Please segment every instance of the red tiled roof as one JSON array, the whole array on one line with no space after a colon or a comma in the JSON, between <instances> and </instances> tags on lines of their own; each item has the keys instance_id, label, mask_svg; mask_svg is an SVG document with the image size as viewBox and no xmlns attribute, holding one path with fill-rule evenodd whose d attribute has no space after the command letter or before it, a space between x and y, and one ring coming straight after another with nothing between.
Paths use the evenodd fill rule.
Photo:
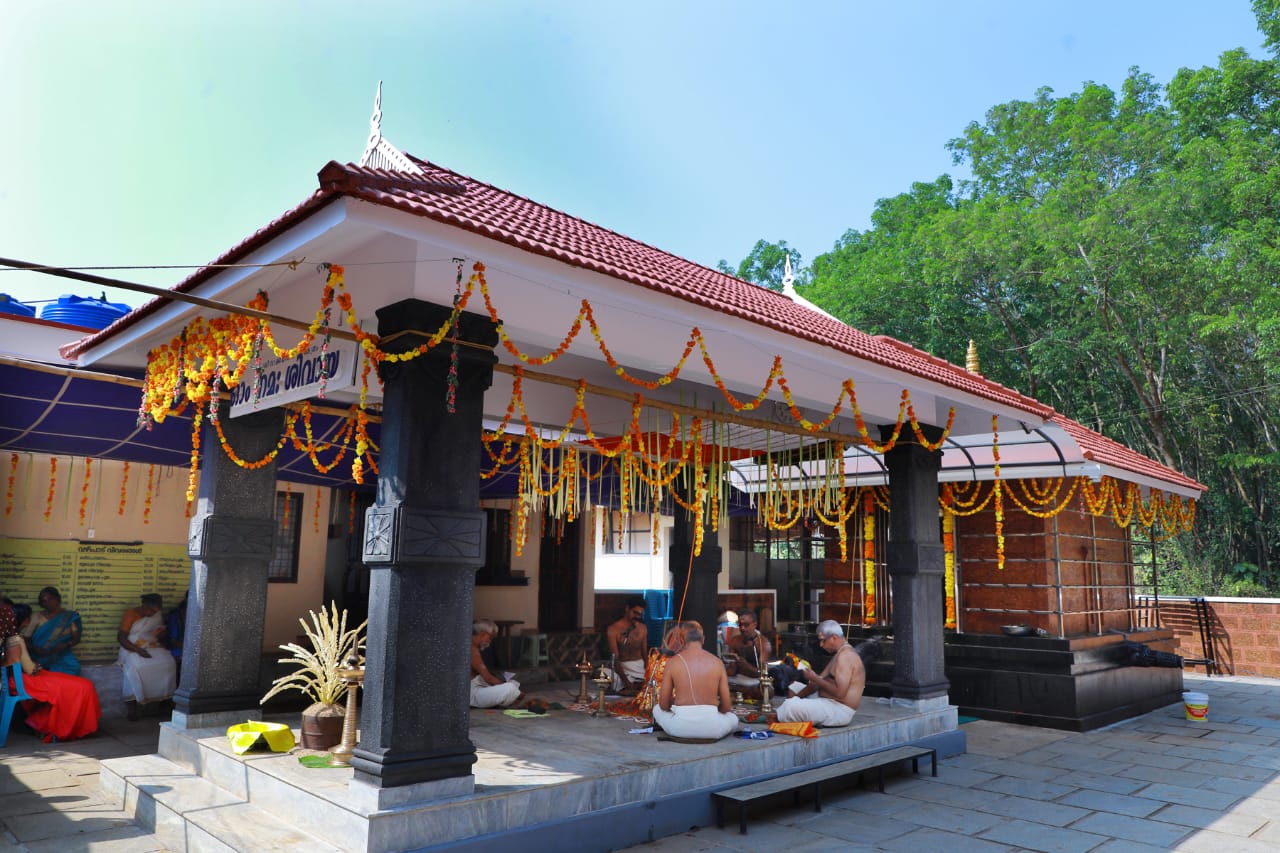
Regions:
<instances>
[{"instance_id":1,"label":"red tiled roof","mask_svg":"<svg viewBox=\"0 0 1280 853\"><path fill-rule=\"evenodd\" d=\"M785 296L684 259L544 205L413 157L425 174L421 176L330 162L319 172L320 188L311 198L225 253L214 264L229 263L245 255L314 213L328 201L345 195L418 215L581 268L591 270L838 350L838 351L1047 419L1053 408L892 338L867 334L796 303ZM109 338L156 310L163 303L158 297L97 334L63 347L63 356L71 358ZM215 268L204 268L173 288L187 292L219 271Z\"/></svg>"},{"instance_id":2,"label":"red tiled roof","mask_svg":"<svg viewBox=\"0 0 1280 853\"><path fill-rule=\"evenodd\" d=\"M413 157L424 173L420 176L330 162L319 172L320 187L311 197L232 248L172 289L186 293L220 272L216 265L235 262L345 195L441 222L574 266L591 270L829 347L840 352L1049 419L1063 427L1078 443L1087 459L1202 491L1203 485L1053 411L1051 407L888 336L872 336L796 303L786 296L689 261L552 208ZM99 332L62 348L63 357L71 358L109 338L157 310L166 301L159 296Z\"/></svg>"},{"instance_id":3,"label":"red tiled roof","mask_svg":"<svg viewBox=\"0 0 1280 853\"><path fill-rule=\"evenodd\" d=\"M1126 447L1065 416L1055 413L1050 421L1062 427L1078 445L1086 459L1113 467L1177 484L1189 489L1206 491L1207 487L1175 470Z\"/></svg>"}]
</instances>

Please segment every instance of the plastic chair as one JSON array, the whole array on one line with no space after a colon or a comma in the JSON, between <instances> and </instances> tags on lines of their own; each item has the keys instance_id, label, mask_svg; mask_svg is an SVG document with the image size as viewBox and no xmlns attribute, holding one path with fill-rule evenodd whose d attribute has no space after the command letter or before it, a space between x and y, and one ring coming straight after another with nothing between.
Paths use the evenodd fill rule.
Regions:
<instances>
[{"instance_id":1,"label":"plastic chair","mask_svg":"<svg viewBox=\"0 0 1280 853\"><path fill-rule=\"evenodd\" d=\"M526 633L522 635L523 645L521 665L525 667L537 667L549 665L548 644L547 633Z\"/></svg>"},{"instance_id":2,"label":"plastic chair","mask_svg":"<svg viewBox=\"0 0 1280 853\"><path fill-rule=\"evenodd\" d=\"M5 747L13 715L14 710L18 703L32 698L25 690L22 670L20 661L0 668L0 695L3 699L3 706L0 712L0 748Z\"/></svg>"}]
</instances>

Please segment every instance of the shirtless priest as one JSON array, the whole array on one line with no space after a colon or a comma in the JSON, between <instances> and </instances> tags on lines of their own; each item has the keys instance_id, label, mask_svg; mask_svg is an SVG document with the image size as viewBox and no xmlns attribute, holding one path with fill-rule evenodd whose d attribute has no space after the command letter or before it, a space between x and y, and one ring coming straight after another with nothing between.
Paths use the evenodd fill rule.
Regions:
<instances>
[{"instance_id":1,"label":"shirtless priest","mask_svg":"<svg viewBox=\"0 0 1280 853\"><path fill-rule=\"evenodd\" d=\"M685 637L685 646L665 665L657 705L653 708L654 721L673 737L718 740L738 729L739 723L737 716L731 712L732 704L725 668L721 659L703 650L704 634L699 622L689 621L681 624Z\"/></svg>"},{"instance_id":2,"label":"shirtless priest","mask_svg":"<svg viewBox=\"0 0 1280 853\"><path fill-rule=\"evenodd\" d=\"M623 694L634 695L644 686L646 665L647 629L644 619L645 613L645 600L637 595L627 599L623 616L607 627L606 637L609 654L614 664L613 677L613 689Z\"/></svg>"},{"instance_id":3,"label":"shirtless priest","mask_svg":"<svg viewBox=\"0 0 1280 853\"><path fill-rule=\"evenodd\" d=\"M817 626L820 646L833 656L819 676L810 669L801 670L802 676L809 683L796 697L785 700L778 711L778 720L784 722L810 721L819 726L844 726L851 722L859 705L865 688L866 672L860 656L845 639L841 625L833 620L825 620Z\"/></svg>"}]
</instances>

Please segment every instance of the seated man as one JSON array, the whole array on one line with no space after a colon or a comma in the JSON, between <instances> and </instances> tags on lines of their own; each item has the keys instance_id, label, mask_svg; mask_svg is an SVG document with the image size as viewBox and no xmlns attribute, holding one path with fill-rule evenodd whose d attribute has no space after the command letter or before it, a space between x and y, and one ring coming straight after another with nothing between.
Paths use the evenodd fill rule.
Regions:
<instances>
[{"instance_id":1,"label":"seated man","mask_svg":"<svg viewBox=\"0 0 1280 853\"><path fill-rule=\"evenodd\" d=\"M644 622L645 603L642 597L632 596L627 599L623 616L607 627L606 634L607 647L613 664L613 690L627 694L634 694L643 688L646 664L647 628Z\"/></svg>"},{"instance_id":2,"label":"seated man","mask_svg":"<svg viewBox=\"0 0 1280 853\"><path fill-rule=\"evenodd\" d=\"M164 647L166 629L161 611L163 598L157 594L142 594L140 606L125 611L117 637L120 648L117 661L123 670L123 694L130 721L138 719L140 706L168 700L177 688L177 670L174 658Z\"/></svg>"},{"instance_id":3,"label":"seated man","mask_svg":"<svg viewBox=\"0 0 1280 853\"><path fill-rule=\"evenodd\" d=\"M820 675L807 668L801 670L801 675L809 683L796 697L785 699L778 712L778 720L782 722L810 721L819 726L843 726L851 722L860 702L865 687L866 673L861 657L845 639L841 625L833 620L825 620L818 625L819 645L833 656Z\"/></svg>"},{"instance_id":4,"label":"seated man","mask_svg":"<svg viewBox=\"0 0 1280 853\"><path fill-rule=\"evenodd\" d=\"M500 676L493 674L485 663L482 652L489 646L497 632L496 624L488 620L477 620L473 625L471 656L471 668L470 705L474 708L506 707L516 702L521 696L520 683L514 680L506 681Z\"/></svg>"},{"instance_id":5,"label":"seated man","mask_svg":"<svg viewBox=\"0 0 1280 853\"><path fill-rule=\"evenodd\" d=\"M738 616L738 630L729 637L726 664L730 686L753 698L761 698L759 683L761 673L765 671L772 652L772 647L768 639L760 632L754 612L742 609Z\"/></svg>"},{"instance_id":6,"label":"seated man","mask_svg":"<svg viewBox=\"0 0 1280 853\"><path fill-rule=\"evenodd\" d=\"M704 636L699 622L691 621L683 623L685 645L667 662L663 672L657 707L653 708L654 721L673 737L718 740L739 728L739 719L731 712L732 702L724 666L720 659L703 649Z\"/></svg>"}]
</instances>

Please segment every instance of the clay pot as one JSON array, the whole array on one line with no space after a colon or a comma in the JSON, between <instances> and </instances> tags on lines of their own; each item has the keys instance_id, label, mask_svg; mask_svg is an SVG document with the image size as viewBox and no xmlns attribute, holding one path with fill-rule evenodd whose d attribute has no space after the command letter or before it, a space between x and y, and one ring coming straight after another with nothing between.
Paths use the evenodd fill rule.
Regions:
<instances>
[{"instance_id":1,"label":"clay pot","mask_svg":"<svg viewBox=\"0 0 1280 853\"><path fill-rule=\"evenodd\" d=\"M342 706L334 704L314 703L302 712L301 737L301 746L306 749L317 750L327 750L340 743L341 739L345 710Z\"/></svg>"}]
</instances>

